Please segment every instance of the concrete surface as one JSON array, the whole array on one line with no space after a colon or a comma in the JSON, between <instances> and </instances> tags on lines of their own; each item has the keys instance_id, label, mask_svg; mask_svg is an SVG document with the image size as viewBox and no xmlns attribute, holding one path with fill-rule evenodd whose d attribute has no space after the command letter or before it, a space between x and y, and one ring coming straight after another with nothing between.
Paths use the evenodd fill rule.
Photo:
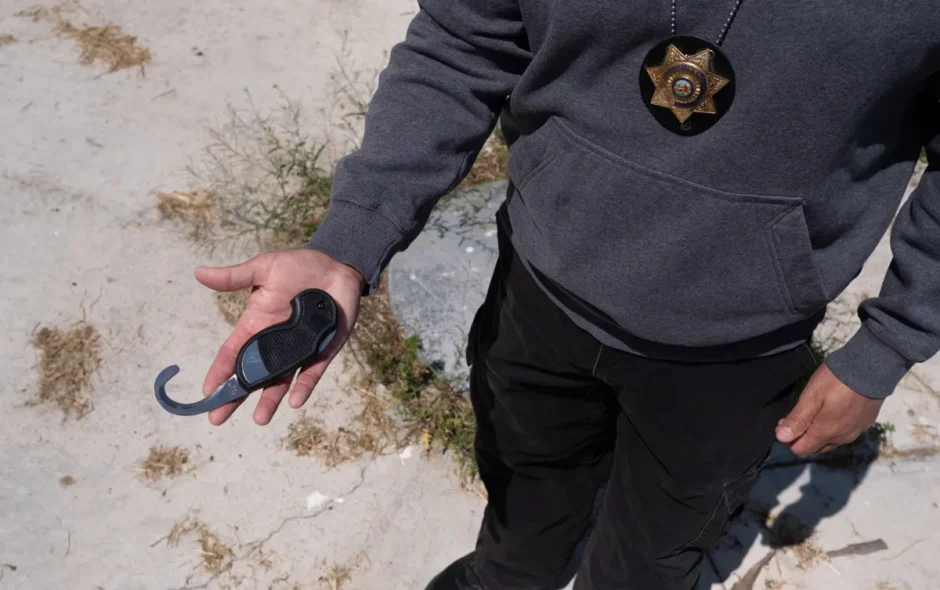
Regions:
<instances>
[{"instance_id":1,"label":"concrete surface","mask_svg":"<svg viewBox=\"0 0 940 590\"><path fill-rule=\"evenodd\" d=\"M388 280L390 298L395 314L407 334L419 336L424 344L424 360L467 389L467 369L464 355L467 334L478 307L483 303L498 255L495 214L505 197L507 183L503 181L487 183L445 199L432 214L424 230L410 248L397 255L389 265Z\"/></svg>"},{"instance_id":2,"label":"concrete surface","mask_svg":"<svg viewBox=\"0 0 940 590\"><path fill-rule=\"evenodd\" d=\"M152 400L152 378L167 364L179 362L183 371L173 382L179 397L196 393L217 348L229 332L208 291L191 279L194 266L234 262L245 253L210 256L196 252L173 224L160 222L154 208L156 192L188 188L184 167L207 143L206 129L224 120L226 102L242 106L246 87L261 110L277 106L276 85L311 111L329 106L323 93L347 29L349 54L362 67L375 67L405 29L414 0L316 0L309 2L125 2L98 0L83 1L80 19L120 25L154 53L145 73L80 65L74 42L54 36L49 25L12 16L29 2L0 0L0 35L14 35L16 42L0 46L0 223L0 315L4 322L0 359L9 380L0 399L0 584L2 590L233 588L300 590L331 588L326 574L333 563L357 565L344 590L420 590L429 577L472 546L483 501L461 489L447 460L421 458L417 450L327 468L319 459L296 456L279 445L297 412L283 407L268 427L256 427L244 409L222 428L164 413ZM754 587L871 590L938 588L940 465L936 459L884 456L862 472L800 466L771 469L752 498L750 513L790 513L816 531L818 545L827 551L881 538L889 549L800 568L792 550L779 550ZM80 421L65 420L55 407L35 406L37 353L29 343L36 326L66 327L83 316L103 334L103 360L90 393L95 409ZM940 415L940 366L933 361L918 368L886 406L882 419L895 424L894 446L905 451L935 445ZM769 550L755 515L743 521L713 560L712 574L728 588ZM193 514L235 552L231 569L216 578L199 569L200 549L193 533L171 548L164 541L174 525ZM341 364L334 366L307 409L335 427L345 425L360 403ZM147 484L138 477L137 464L154 445L182 445L191 452L193 470L176 479ZM428 304L428 317L455 318L454 335L465 329L484 280L474 283L450 310ZM872 290L887 259L885 244L836 310L845 313L859 292ZM481 256L472 258L460 241L466 265L487 276L489 230L471 225ZM439 333L442 359L459 359L459 344ZM442 303L455 296L452 288L434 283L423 283ZM487 217L491 210L471 203L470 212ZM406 281L398 274L393 284L404 293ZM786 585L766 585L768 576Z\"/></svg>"}]
</instances>

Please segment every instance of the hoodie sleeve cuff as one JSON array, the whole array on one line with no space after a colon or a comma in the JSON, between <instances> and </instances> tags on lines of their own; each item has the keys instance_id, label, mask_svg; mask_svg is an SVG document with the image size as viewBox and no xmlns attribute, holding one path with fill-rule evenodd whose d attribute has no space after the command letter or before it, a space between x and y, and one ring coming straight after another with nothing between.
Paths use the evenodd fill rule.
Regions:
<instances>
[{"instance_id":1,"label":"hoodie sleeve cuff","mask_svg":"<svg viewBox=\"0 0 940 590\"><path fill-rule=\"evenodd\" d=\"M394 223L382 214L349 202L333 199L330 204L329 209L322 222L304 248L320 251L339 262L355 269L365 277L367 284L363 295L370 295L378 289L382 272L402 240L402 233Z\"/></svg>"},{"instance_id":2,"label":"hoodie sleeve cuff","mask_svg":"<svg viewBox=\"0 0 940 590\"><path fill-rule=\"evenodd\" d=\"M828 355L825 362L836 377L855 392L873 399L884 399L891 395L900 381L914 365L882 341L864 322L862 326L844 346Z\"/></svg>"}]
</instances>

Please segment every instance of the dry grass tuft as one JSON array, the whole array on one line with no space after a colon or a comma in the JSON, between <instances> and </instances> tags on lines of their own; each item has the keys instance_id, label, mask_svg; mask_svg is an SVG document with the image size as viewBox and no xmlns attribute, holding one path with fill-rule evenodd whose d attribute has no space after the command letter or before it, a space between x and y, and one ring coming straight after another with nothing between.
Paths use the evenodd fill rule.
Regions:
<instances>
[{"instance_id":1,"label":"dry grass tuft","mask_svg":"<svg viewBox=\"0 0 940 590\"><path fill-rule=\"evenodd\" d=\"M282 442L289 449L295 452L299 456L308 456L316 454L316 451L323 446L328 437L325 430L319 421L313 418L309 417L305 413L300 418L288 426L288 434Z\"/></svg>"},{"instance_id":2,"label":"dry grass tuft","mask_svg":"<svg viewBox=\"0 0 940 590\"><path fill-rule=\"evenodd\" d=\"M251 296L251 288L237 291L217 293L215 295L216 305L226 322L232 326L235 326L248 304Z\"/></svg>"},{"instance_id":3,"label":"dry grass tuft","mask_svg":"<svg viewBox=\"0 0 940 590\"><path fill-rule=\"evenodd\" d=\"M175 524L166 538L167 546L174 547L178 546L181 539L195 532L199 547L200 559L200 565L205 572L213 576L218 576L232 568L234 555L233 550L204 524L191 516Z\"/></svg>"},{"instance_id":4,"label":"dry grass tuft","mask_svg":"<svg viewBox=\"0 0 940 590\"><path fill-rule=\"evenodd\" d=\"M77 27L68 21L62 21L55 28L56 33L70 38L76 41L80 50L80 63L84 65L91 65L97 62L106 63L109 72L115 72L127 68L138 67L143 71L144 66L150 63L152 57L149 49L141 46L137 43L137 37L125 34L118 25Z\"/></svg>"},{"instance_id":5,"label":"dry grass tuft","mask_svg":"<svg viewBox=\"0 0 940 590\"><path fill-rule=\"evenodd\" d=\"M782 580L774 579L769 579L765 580L765 590L782 590L786 587L786 583Z\"/></svg>"},{"instance_id":6,"label":"dry grass tuft","mask_svg":"<svg viewBox=\"0 0 940 590\"><path fill-rule=\"evenodd\" d=\"M367 432L365 428L351 429L343 426L333 431L328 431L318 419L308 416L304 414L288 426L288 433L281 442L284 447L295 452L299 456L313 456L324 460L327 466L331 468L347 461L358 459L368 454L377 454L385 447L378 433Z\"/></svg>"},{"instance_id":7,"label":"dry grass tuft","mask_svg":"<svg viewBox=\"0 0 940 590\"><path fill-rule=\"evenodd\" d=\"M806 570L819 563L829 561L827 554L815 541L813 535L811 537L798 544L788 548L797 560L797 564L800 569Z\"/></svg>"},{"instance_id":8,"label":"dry grass tuft","mask_svg":"<svg viewBox=\"0 0 940 590\"><path fill-rule=\"evenodd\" d=\"M71 1L66 1L54 6L49 7L37 5L17 12L16 16L30 19L34 22L46 21L49 22L56 22L62 20L62 14L73 12L79 9L78 3Z\"/></svg>"},{"instance_id":9,"label":"dry grass tuft","mask_svg":"<svg viewBox=\"0 0 940 590\"><path fill-rule=\"evenodd\" d=\"M181 192L162 192L157 195L158 203L158 209L164 219L180 221L191 227L191 237L199 239L208 233L213 222L213 218L218 206L218 199L206 191Z\"/></svg>"},{"instance_id":10,"label":"dry grass tuft","mask_svg":"<svg viewBox=\"0 0 940 590\"><path fill-rule=\"evenodd\" d=\"M184 473L190 463L189 451L179 446L165 447L151 447L148 456L142 461L139 470L144 478L150 481L158 481L162 479L176 477Z\"/></svg>"},{"instance_id":11,"label":"dry grass tuft","mask_svg":"<svg viewBox=\"0 0 940 590\"><path fill-rule=\"evenodd\" d=\"M794 555L800 568L805 570L820 562L829 561L827 553L816 543L813 528L803 523L791 514L785 512L778 516L768 513L765 518L764 525L767 530L769 544L775 548L782 548Z\"/></svg>"},{"instance_id":12,"label":"dry grass tuft","mask_svg":"<svg viewBox=\"0 0 940 590\"><path fill-rule=\"evenodd\" d=\"M352 580L352 575L355 571L353 567L345 564L333 564L327 568L326 573L319 578L320 583L330 590L342 590L346 588L346 584Z\"/></svg>"},{"instance_id":13,"label":"dry grass tuft","mask_svg":"<svg viewBox=\"0 0 940 590\"><path fill-rule=\"evenodd\" d=\"M75 484L75 480L72 476L66 475L68 476L64 476L59 480L60 486L64 488L69 487Z\"/></svg>"},{"instance_id":14,"label":"dry grass tuft","mask_svg":"<svg viewBox=\"0 0 940 590\"><path fill-rule=\"evenodd\" d=\"M0 47L18 42L15 36L9 34L0 35Z\"/></svg>"},{"instance_id":15,"label":"dry grass tuft","mask_svg":"<svg viewBox=\"0 0 940 590\"><path fill-rule=\"evenodd\" d=\"M53 23L55 34L72 39L78 44L80 52L80 64L91 65L97 62L106 64L110 73L126 68L138 67L143 71L144 66L150 63L152 58L150 50L139 45L135 36L125 34L119 26L110 24L103 26L75 25L63 15L79 11L85 12L78 3L67 1L52 7L37 6L17 12L17 16L29 18L36 22L43 21Z\"/></svg>"},{"instance_id":16,"label":"dry grass tuft","mask_svg":"<svg viewBox=\"0 0 940 590\"><path fill-rule=\"evenodd\" d=\"M509 151L498 125L484 145L468 175L461 183L461 188L467 188L480 183L506 179L508 174Z\"/></svg>"},{"instance_id":17,"label":"dry grass tuft","mask_svg":"<svg viewBox=\"0 0 940 590\"><path fill-rule=\"evenodd\" d=\"M936 442L938 438L936 429L932 425L919 423L912 426L912 437L918 442L922 444L932 442Z\"/></svg>"},{"instance_id":18,"label":"dry grass tuft","mask_svg":"<svg viewBox=\"0 0 940 590\"><path fill-rule=\"evenodd\" d=\"M33 345L40 351L40 364L39 403L55 403L68 415L80 420L90 409L91 404L86 394L90 386L91 377L101 364L100 349L100 336L96 328L82 320L67 330L44 327L33 337Z\"/></svg>"}]
</instances>

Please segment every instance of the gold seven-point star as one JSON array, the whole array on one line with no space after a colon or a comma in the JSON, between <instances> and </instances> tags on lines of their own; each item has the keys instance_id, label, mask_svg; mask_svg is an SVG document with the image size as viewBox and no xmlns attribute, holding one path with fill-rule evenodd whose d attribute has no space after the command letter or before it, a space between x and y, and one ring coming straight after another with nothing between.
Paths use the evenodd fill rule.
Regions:
<instances>
[{"instance_id":1,"label":"gold seven-point star","mask_svg":"<svg viewBox=\"0 0 940 590\"><path fill-rule=\"evenodd\" d=\"M690 56L683 53L674 45L668 45L663 65L645 68L656 87L650 103L654 105L670 109L680 122L684 123L694 113L717 114L714 98L715 94L728 84L729 80L714 73L711 68L711 61L714 54L710 48Z\"/></svg>"}]
</instances>

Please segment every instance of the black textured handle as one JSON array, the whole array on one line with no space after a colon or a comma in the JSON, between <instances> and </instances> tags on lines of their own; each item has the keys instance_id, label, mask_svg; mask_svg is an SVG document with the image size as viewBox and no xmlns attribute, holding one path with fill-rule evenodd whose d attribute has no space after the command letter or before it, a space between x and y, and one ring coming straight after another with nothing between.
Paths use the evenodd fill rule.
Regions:
<instances>
[{"instance_id":1,"label":"black textured handle","mask_svg":"<svg viewBox=\"0 0 940 590\"><path fill-rule=\"evenodd\" d=\"M291 317L285 322L271 326L259 332L246 342L239 353L236 365L236 375L242 387L248 391L259 389L295 371L315 358L335 332L337 323L337 312L335 302L328 293L317 289L309 289L295 296L291 302L292 310Z\"/></svg>"}]
</instances>

